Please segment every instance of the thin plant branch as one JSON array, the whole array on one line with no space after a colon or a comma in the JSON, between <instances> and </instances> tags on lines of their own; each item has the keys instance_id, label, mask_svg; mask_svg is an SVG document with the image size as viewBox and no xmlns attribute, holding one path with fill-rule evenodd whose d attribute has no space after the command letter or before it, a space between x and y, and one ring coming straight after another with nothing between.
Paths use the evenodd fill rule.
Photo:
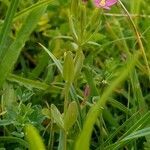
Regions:
<instances>
[{"instance_id":1,"label":"thin plant branch","mask_svg":"<svg viewBox=\"0 0 150 150\"><path fill-rule=\"evenodd\" d=\"M130 21L132 26L133 26L134 31L136 35L138 44L141 51L142 52L146 67L147 67L149 80L150 82L150 69L146 55L142 41L140 37L141 37L141 36L132 18L128 11L124 5L120 0L118 0L120 4L127 16Z\"/></svg>"}]
</instances>

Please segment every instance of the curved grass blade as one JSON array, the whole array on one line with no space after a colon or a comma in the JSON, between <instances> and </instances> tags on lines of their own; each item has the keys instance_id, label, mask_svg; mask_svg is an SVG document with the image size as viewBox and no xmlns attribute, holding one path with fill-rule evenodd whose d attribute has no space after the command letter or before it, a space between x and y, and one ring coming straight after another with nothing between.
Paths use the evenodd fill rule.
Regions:
<instances>
[{"instance_id":1,"label":"curved grass blade","mask_svg":"<svg viewBox=\"0 0 150 150\"><path fill-rule=\"evenodd\" d=\"M113 144L109 145L110 146L105 147L105 150L114 150L119 148L123 146L132 140L133 139L128 140L124 140L124 139L133 133L137 132L137 130L139 130L146 126L149 122L150 118L150 111L148 112L143 116L133 125L122 135L118 141Z\"/></svg>"},{"instance_id":2,"label":"curved grass blade","mask_svg":"<svg viewBox=\"0 0 150 150\"><path fill-rule=\"evenodd\" d=\"M139 116L139 112L137 112L134 114L120 126L118 127L116 131L115 131L110 135L109 136L107 140L105 141L103 146L101 147L105 147L110 143L108 142L112 141L115 136L129 124L130 124L132 120Z\"/></svg>"},{"instance_id":3,"label":"curved grass blade","mask_svg":"<svg viewBox=\"0 0 150 150\"><path fill-rule=\"evenodd\" d=\"M6 15L3 26L2 27L0 34L0 62L2 57L1 55L4 53L4 49L5 50L7 46L6 47L7 42L7 38L11 28L13 18L17 9L17 8L19 1L20 0L15 0L11 1L11 2Z\"/></svg>"},{"instance_id":4,"label":"curved grass blade","mask_svg":"<svg viewBox=\"0 0 150 150\"><path fill-rule=\"evenodd\" d=\"M14 21L15 21L22 17L26 15L32 11L39 8L46 6L51 5L53 6L54 4L54 6L59 4L58 3L56 0L43 0L45 1L40 1L36 3L31 6L24 9L16 14L13 20Z\"/></svg>"},{"instance_id":5,"label":"curved grass blade","mask_svg":"<svg viewBox=\"0 0 150 150\"><path fill-rule=\"evenodd\" d=\"M58 2L54 0L42 0L44 1L40 1L34 4L33 5L26 8L17 13L16 14L13 19L13 22L16 21L22 17L26 16L27 15L32 11L35 9L41 8L42 6L46 6L50 5L53 6L57 6L58 4ZM1 27L3 24L4 23L0 24L0 29Z\"/></svg>"},{"instance_id":6,"label":"curved grass blade","mask_svg":"<svg viewBox=\"0 0 150 150\"><path fill-rule=\"evenodd\" d=\"M31 12L26 19L23 24L14 42L12 43L2 59L1 58L0 69L0 86L1 88L3 84L9 73L13 68L15 63L16 63L18 57L25 43L28 39L29 36L32 32L36 26L40 18L45 11L46 10L46 6L42 7L36 9Z\"/></svg>"},{"instance_id":7,"label":"curved grass blade","mask_svg":"<svg viewBox=\"0 0 150 150\"><path fill-rule=\"evenodd\" d=\"M104 93L98 101L97 104L96 104L92 107L91 108L87 115L86 120L84 124L83 129L76 142L75 150L83 149L87 150L89 149L89 145L92 132L93 128L93 126L97 118L104 108L107 101L109 97L112 93L115 88L122 82L126 79L129 73L131 72L135 65L138 59L139 55L139 53L136 53L136 54L132 56L133 57L129 59L127 65L122 69L124 70L120 71L120 76L115 80L110 85L105 91Z\"/></svg>"},{"instance_id":8,"label":"curved grass blade","mask_svg":"<svg viewBox=\"0 0 150 150\"><path fill-rule=\"evenodd\" d=\"M59 70L62 75L63 73L63 68L61 64L53 54L44 46L40 43L39 44L46 52L51 58L54 62Z\"/></svg>"},{"instance_id":9,"label":"curved grass blade","mask_svg":"<svg viewBox=\"0 0 150 150\"><path fill-rule=\"evenodd\" d=\"M134 139L148 135L150 135L150 127L146 128L145 128L132 133L120 141L121 142Z\"/></svg>"},{"instance_id":10,"label":"curved grass blade","mask_svg":"<svg viewBox=\"0 0 150 150\"><path fill-rule=\"evenodd\" d=\"M136 138L140 137L141 136L145 136L149 135L149 130L147 134L144 132L144 133L139 135L140 132L141 134L140 130L144 130L142 128L149 124L150 116L150 112L148 112L143 116L142 116L138 122L137 122L125 133L123 135L118 141L104 148L106 149L103 150L117 150L122 147Z\"/></svg>"},{"instance_id":11,"label":"curved grass blade","mask_svg":"<svg viewBox=\"0 0 150 150\"><path fill-rule=\"evenodd\" d=\"M112 98L108 100L108 103L114 107L122 111L127 114L131 114L130 110L124 105L120 102Z\"/></svg>"},{"instance_id":12,"label":"curved grass blade","mask_svg":"<svg viewBox=\"0 0 150 150\"><path fill-rule=\"evenodd\" d=\"M23 85L28 88L35 88L41 90L45 90L50 89L51 86L45 83L42 83L42 82L29 79L25 78L12 74L10 74L9 76L8 74L7 80L11 82L15 82L21 85Z\"/></svg>"}]
</instances>

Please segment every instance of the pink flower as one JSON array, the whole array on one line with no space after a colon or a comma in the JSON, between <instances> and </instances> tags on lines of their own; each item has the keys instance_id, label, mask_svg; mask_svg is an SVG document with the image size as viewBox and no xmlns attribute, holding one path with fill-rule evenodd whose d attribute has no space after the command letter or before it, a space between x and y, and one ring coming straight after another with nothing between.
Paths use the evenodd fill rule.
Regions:
<instances>
[{"instance_id":1,"label":"pink flower","mask_svg":"<svg viewBox=\"0 0 150 150\"><path fill-rule=\"evenodd\" d=\"M118 0L94 0L94 2L95 6L99 8L110 9L110 7L118 2Z\"/></svg>"}]
</instances>

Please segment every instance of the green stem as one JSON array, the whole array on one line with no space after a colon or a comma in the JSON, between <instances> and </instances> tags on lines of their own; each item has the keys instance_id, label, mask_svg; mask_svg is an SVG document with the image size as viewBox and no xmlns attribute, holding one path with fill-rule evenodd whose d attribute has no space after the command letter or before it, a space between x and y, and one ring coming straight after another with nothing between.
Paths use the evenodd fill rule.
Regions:
<instances>
[{"instance_id":1,"label":"green stem","mask_svg":"<svg viewBox=\"0 0 150 150\"><path fill-rule=\"evenodd\" d=\"M144 47L142 41L140 37L141 37L139 32L133 20L128 11L125 7L123 3L119 0L119 2L124 11L127 15L127 16L129 19L131 23L131 25L132 25L137 38L137 41L139 45L141 52L142 52L145 63L146 66L148 71L149 80L150 82L150 69L147 58L145 52Z\"/></svg>"},{"instance_id":2,"label":"green stem","mask_svg":"<svg viewBox=\"0 0 150 150\"><path fill-rule=\"evenodd\" d=\"M53 125L53 121L51 119L50 128L50 134L48 144L48 150L53 150L54 136Z\"/></svg>"},{"instance_id":3,"label":"green stem","mask_svg":"<svg viewBox=\"0 0 150 150\"><path fill-rule=\"evenodd\" d=\"M66 82L65 85L65 93L64 108L64 114L65 116L68 107L69 101L68 99L69 95L69 90L71 85L70 82ZM60 142L63 143L59 145L61 145L61 150L67 150L67 135L66 131L60 131Z\"/></svg>"},{"instance_id":4,"label":"green stem","mask_svg":"<svg viewBox=\"0 0 150 150\"><path fill-rule=\"evenodd\" d=\"M66 131L62 131L61 129L60 134L59 141L59 145L58 150L67 150L67 136Z\"/></svg>"},{"instance_id":5,"label":"green stem","mask_svg":"<svg viewBox=\"0 0 150 150\"><path fill-rule=\"evenodd\" d=\"M65 94L64 107L64 115L66 113L69 101L68 100L69 91L70 87L70 83L68 82L66 82L65 87Z\"/></svg>"}]
</instances>

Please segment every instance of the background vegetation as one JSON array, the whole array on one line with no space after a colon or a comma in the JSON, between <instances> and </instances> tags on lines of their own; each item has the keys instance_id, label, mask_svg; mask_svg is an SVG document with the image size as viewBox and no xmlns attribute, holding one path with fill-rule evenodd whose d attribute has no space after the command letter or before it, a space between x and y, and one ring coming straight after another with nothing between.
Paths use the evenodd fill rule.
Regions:
<instances>
[{"instance_id":1,"label":"background vegetation","mask_svg":"<svg viewBox=\"0 0 150 150\"><path fill-rule=\"evenodd\" d=\"M150 150L150 113L149 108L150 102L150 51L150 10L149 1L135 0L130 1L124 0L120 1L109 10L99 9L95 8L92 1L69 0L0 0L0 101L0 150L23 150L27 149L34 150L57 150L117 150Z\"/></svg>"}]
</instances>

